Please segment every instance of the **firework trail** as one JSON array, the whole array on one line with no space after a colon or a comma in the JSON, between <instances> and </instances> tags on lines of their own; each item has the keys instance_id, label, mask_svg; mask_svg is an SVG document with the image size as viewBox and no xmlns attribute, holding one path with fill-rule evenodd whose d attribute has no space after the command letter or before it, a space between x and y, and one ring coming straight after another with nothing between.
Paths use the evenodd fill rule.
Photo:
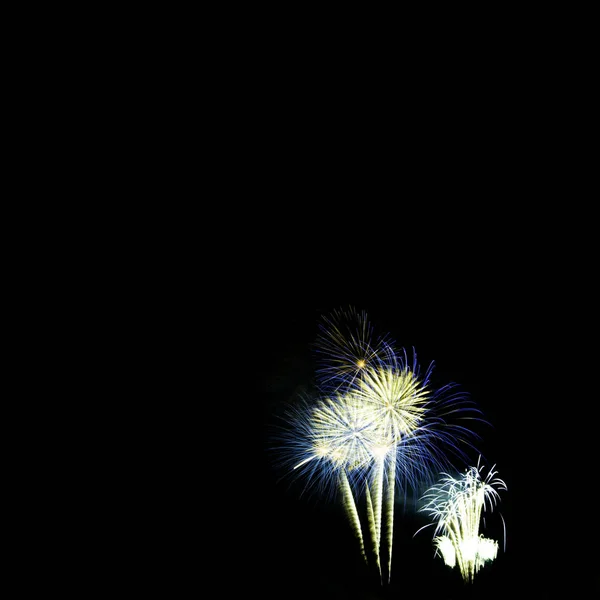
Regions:
<instances>
[{"instance_id":1,"label":"firework trail","mask_svg":"<svg viewBox=\"0 0 600 600\"><path fill-rule=\"evenodd\" d=\"M350 484L347 476L344 470L340 469L340 488L342 492L344 507L352 529L358 541L361 554L366 562L368 562L365 550L360 519Z\"/></svg>"},{"instance_id":2,"label":"firework trail","mask_svg":"<svg viewBox=\"0 0 600 600\"><path fill-rule=\"evenodd\" d=\"M382 576L380 561L381 548L380 544L381 536L381 519L383 500L383 494L384 482L383 478L385 463L385 453L384 455L378 447L379 453L376 457L373 470L373 475L372 488L373 492L372 503L372 513L374 521L372 529L375 535L374 544L378 550L377 555L377 565L380 577Z\"/></svg>"},{"instance_id":3,"label":"firework trail","mask_svg":"<svg viewBox=\"0 0 600 600\"><path fill-rule=\"evenodd\" d=\"M392 452L389 459L388 465L386 508L387 553L388 559L387 566L388 582L389 584L391 577L391 570L393 539L394 505L395 482L396 472L396 452Z\"/></svg>"},{"instance_id":4,"label":"firework trail","mask_svg":"<svg viewBox=\"0 0 600 600\"><path fill-rule=\"evenodd\" d=\"M365 489L366 490L367 512L367 518L371 543L372 541L372 550L375 562L379 574L380 580L382 575L381 571L380 554L376 524L375 514L374 510L371 490L367 481Z\"/></svg>"},{"instance_id":5,"label":"firework trail","mask_svg":"<svg viewBox=\"0 0 600 600\"><path fill-rule=\"evenodd\" d=\"M453 569L457 565L464 581L472 583L477 572L486 562L494 560L497 556L498 542L484 537L479 531L482 514L488 508L491 512L499 501L499 490L507 490L505 482L497 477L493 467L484 478L479 460L477 466L468 468L460 477L453 477L444 472L441 482L431 487L423 497L426 503L421 510L432 515L436 524L434 541L435 551L440 553L445 563Z\"/></svg>"}]
</instances>

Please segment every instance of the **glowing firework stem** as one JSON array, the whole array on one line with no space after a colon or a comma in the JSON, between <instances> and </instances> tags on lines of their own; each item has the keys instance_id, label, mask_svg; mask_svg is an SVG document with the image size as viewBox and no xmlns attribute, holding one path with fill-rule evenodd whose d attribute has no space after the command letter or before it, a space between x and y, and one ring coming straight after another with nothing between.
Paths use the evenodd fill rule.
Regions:
<instances>
[{"instance_id":1,"label":"glowing firework stem","mask_svg":"<svg viewBox=\"0 0 600 600\"><path fill-rule=\"evenodd\" d=\"M358 513L350 485L346 474L344 470L340 470L339 483L342 494L344 506L353 531L359 542L361 554L366 562L367 558L364 547L364 542Z\"/></svg>"},{"instance_id":2,"label":"glowing firework stem","mask_svg":"<svg viewBox=\"0 0 600 600\"><path fill-rule=\"evenodd\" d=\"M375 521L376 543L379 548L380 546L381 532L382 510L383 492L384 482L383 478L384 474L384 463L385 457L381 456L376 459L373 481L374 501L374 508L373 506Z\"/></svg>"},{"instance_id":3,"label":"glowing firework stem","mask_svg":"<svg viewBox=\"0 0 600 600\"><path fill-rule=\"evenodd\" d=\"M367 513L370 536L372 543L372 550L375 558L375 562L381 577L381 571L379 551L379 545L377 539L377 532L371 492L367 482L366 487Z\"/></svg>"},{"instance_id":4,"label":"glowing firework stem","mask_svg":"<svg viewBox=\"0 0 600 600\"><path fill-rule=\"evenodd\" d=\"M387 545L388 561L387 566L389 584L391 577L391 569L393 538L394 504L394 495L396 471L396 454L395 449L390 454L388 462L387 485L386 512L386 517L387 527L386 531L387 535Z\"/></svg>"}]
</instances>

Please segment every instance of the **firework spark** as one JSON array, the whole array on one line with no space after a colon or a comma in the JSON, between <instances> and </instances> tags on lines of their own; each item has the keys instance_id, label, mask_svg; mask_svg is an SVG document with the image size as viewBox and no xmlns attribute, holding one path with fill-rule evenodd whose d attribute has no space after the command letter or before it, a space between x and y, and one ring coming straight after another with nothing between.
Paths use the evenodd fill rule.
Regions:
<instances>
[{"instance_id":1,"label":"firework spark","mask_svg":"<svg viewBox=\"0 0 600 600\"><path fill-rule=\"evenodd\" d=\"M426 502L421 510L431 515L436 523L434 545L446 564L452 568L458 566L463 580L472 583L476 574L483 565L497 558L498 542L484 537L479 531L482 514L487 510L493 511L499 501L499 491L507 489L504 481L496 476L495 465L484 478L482 474L483 469L478 461L477 466L468 468L460 477L453 477L444 472L441 482L431 487L423 497Z\"/></svg>"}]
</instances>

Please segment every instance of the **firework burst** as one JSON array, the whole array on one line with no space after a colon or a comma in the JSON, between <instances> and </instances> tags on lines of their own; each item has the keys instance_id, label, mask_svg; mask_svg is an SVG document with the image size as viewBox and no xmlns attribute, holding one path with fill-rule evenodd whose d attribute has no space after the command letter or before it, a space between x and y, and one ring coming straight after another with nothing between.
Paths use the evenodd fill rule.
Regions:
<instances>
[{"instance_id":1,"label":"firework burst","mask_svg":"<svg viewBox=\"0 0 600 600\"><path fill-rule=\"evenodd\" d=\"M308 400L288 411L287 421L292 425L291 429L284 430L283 445L284 463L293 471L303 476L309 486L316 486L330 496L336 491L341 494L342 502L352 529L358 541L361 553L367 561L362 530L355 497L366 481L373 458L373 448L378 438L375 426L357 396L352 394L338 394L331 398L327 397L310 404Z\"/></svg>"},{"instance_id":2,"label":"firework burst","mask_svg":"<svg viewBox=\"0 0 600 600\"><path fill-rule=\"evenodd\" d=\"M497 477L497 472L492 468L485 477L481 476L483 469L478 461L477 466L468 468L460 477L453 477L444 472L441 482L431 487L422 499L427 503L420 509L432 516L436 525L433 542L437 552L441 555L445 563L453 569L457 565L464 581L472 583L476 574L482 566L496 558L498 549L498 542L484 537L480 532L480 524L483 513L487 510L493 511L499 501L499 491L507 489L504 481Z\"/></svg>"},{"instance_id":3,"label":"firework burst","mask_svg":"<svg viewBox=\"0 0 600 600\"><path fill-rule=\"evenodd\" d=\"M330 393L342 389L350 389L366 368L379 364L382 358L389 356L390 346L387 334L376 334L374 329L365 311L358 311L353 307L333 311L330 315L324 316L319 324L319 331L314 347L317 363L316 378L318 384L324 393Z\"/></svg>"}]
</instances>

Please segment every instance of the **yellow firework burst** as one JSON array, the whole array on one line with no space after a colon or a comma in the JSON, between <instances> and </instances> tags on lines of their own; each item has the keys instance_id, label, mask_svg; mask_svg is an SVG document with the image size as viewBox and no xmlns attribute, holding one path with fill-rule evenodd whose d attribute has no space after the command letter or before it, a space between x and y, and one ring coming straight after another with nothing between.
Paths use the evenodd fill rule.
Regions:
<instances>
[{"instance_id":1,"label":"yellow firework burst","mask_svg":"<svg viewBox=\"0 0 600 600\"><path fill-rule=\"evenodd\" d=\"M367 369L360 379L357 394L362 401L378 431L384 446L389 446L399 443L404 436L408 436L417 429L424 416L429 395L428 389L411 370L406 367L400 370L387 367L381 367L376 369Z\"/></svg>"}]
</instances>

